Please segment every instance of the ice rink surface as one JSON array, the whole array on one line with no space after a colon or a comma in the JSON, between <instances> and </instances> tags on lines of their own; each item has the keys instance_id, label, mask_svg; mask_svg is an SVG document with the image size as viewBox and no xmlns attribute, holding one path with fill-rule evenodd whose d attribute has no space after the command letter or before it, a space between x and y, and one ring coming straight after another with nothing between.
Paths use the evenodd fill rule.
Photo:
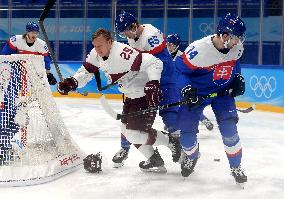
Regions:
<instances>
[{"instance_id":1,"label":"ice rink surface","mask_svg":"<svg viewBox=\"0 0 284 199\"><path fill-rule=\"evenodd\" d=\"M240 120L238 125L238 129L243 149L243 158L242 165L248 178L248 182L243 190L236 185L233 178L230 174L229 166L213 113L209 107L205 111L205 115L211 119L215 126L213 131L207 131L205 127L200 125L199 139L201 156L195 168L195 172L184 180L180 173L180 165L171 161L171 153L169 149L163 146L158 147L159 151L165 162L168 172L164 174L146 173L141 172L138 166L139 162L146 159L133 146L123 168L116 169L112 167L112 157L120 148L120 122L113 119L103 110L98 100L94 99L80 99L56 98L56 102L67 127L72 137L87 154L101 152L103 156L102 173L96 174L87 173L82 169L49 183L34 186L5 188L0 188L1 199L152 199L157 198L166 199L171 198L210 199L283 199L284 190L284 114L255 111L246 114L239 113ZM121 112L122 105L121 101L111 101L111 105L117 112ZM163 130L162 118L157 118L154 126L158 129ZM215 162L214 159L221 159Z\"/></svg>"}]
</instances>

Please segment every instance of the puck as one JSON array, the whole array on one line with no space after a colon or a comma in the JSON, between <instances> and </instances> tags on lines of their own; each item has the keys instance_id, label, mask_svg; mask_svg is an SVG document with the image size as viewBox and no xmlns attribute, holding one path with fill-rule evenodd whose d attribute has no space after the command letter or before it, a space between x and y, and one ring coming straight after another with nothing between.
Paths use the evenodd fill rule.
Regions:
<instances>
[{"instance_id":1,"label":"puck","mask_svg":"<svg viewBox=\"0 0 284 199\"><path fill-rule=\"evenodd\" d=\"M214 158L215 163L216 162L220 162L220 159L218 158Z\"/></svg>"}]
</instances>

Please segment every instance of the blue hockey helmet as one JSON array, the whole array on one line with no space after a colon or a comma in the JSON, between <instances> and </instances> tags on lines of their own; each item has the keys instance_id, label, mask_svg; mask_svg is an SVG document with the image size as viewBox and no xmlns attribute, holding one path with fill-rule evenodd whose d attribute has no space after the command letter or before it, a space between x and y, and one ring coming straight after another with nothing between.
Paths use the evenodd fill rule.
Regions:
<instances>
[{"instance_id":1,"label":"blue hockey helmet","mask_svg":"<svg viewBox=\"0 0 284 199\"><path fill-rule=\"evenodd\" d=\"M230 35L236 36L237 37L242 41L243 41L245 37L245 33L246 29L245 24L239 17L234 15L230 13L228 13L220 20L217 29L217 33L220 34L227 33Z\"/></svg>"},{"instance_id":2,"label":"blue hockey helmet","mask_svg":"<svg viewBox=\"0 0 284 199\"><path fill-rule=\"evenodd\" d=\"M26 25L26 32L30 32L34 31L39 32L39 26L34 22L28 22Z\"/></svg>"},{"instance_id":3,"label":"blue hockey helmet","mask_svg":"<svg viewBox=\"0 0 284 199\"><path fill-rule=\"evenodd\" d=\"M136 22L137 22L137 21L133 15L127 12L124 11L116 17L115 23L115 27L118 34L119 34L127 30L131 25L132 24Z\"/></svg>"},{"instance_id":4,"label":"blue hockey helmet","mask_svg":"<svg viewBox=\"0 0 284 199\"><path fill-rule=\"evenodd\" d=\"M171 34L167 36L167 42L170 43L175 44L173 45L179 46L181 41L180 36L177 34Z\"/></svg>"}]
</instances>

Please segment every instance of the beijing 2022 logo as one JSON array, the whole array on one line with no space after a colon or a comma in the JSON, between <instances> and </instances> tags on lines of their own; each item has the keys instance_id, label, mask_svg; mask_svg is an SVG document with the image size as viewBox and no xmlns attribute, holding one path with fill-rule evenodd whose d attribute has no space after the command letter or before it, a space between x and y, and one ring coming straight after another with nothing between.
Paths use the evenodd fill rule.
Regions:
<instances>
[{"instance_id":1,"label":"beijing 2022 logo","mask_svg":"<svg viewBox=\"0 0 284 199\"><path fill-rule=\"evenodd\" d=\"M263 96L268 99L269 98L271 98L272 94L276 89L277 85L276 84L276 78L273 76L268 77L264 76L256 77L258 76L254 75L250 77L250 87L254 92L255 96L259 98Z\"/></svg>"}]
</instances>

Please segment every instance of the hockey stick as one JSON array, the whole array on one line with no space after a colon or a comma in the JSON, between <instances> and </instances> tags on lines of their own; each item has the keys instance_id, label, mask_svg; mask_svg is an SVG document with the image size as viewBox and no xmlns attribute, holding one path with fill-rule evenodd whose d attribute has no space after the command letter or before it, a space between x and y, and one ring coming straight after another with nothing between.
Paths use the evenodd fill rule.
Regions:
<instances>
[{"instance_id":1,"label":"hockey stick","mask_svg":"<svg viewBox=\"0 0 284 199\"><path fill-rule=\"evenodd\" d=\"M54 53L52 49L51 48L49 40L43 23L49 12L54 5L57 0L48 0L48 1L42 13L41 14L38 22L44 37L44 39L51 57L52 60L54 64L56 71L61 82L64 80L59 67ZM80 94L87 97L88 93L87 91L80 92L76 90L75 92Z\"/></svg>"},{"instance_id":2,"label":"hockey stick","mask_svg":"<svg viewBox=\"0 0 284 199\"><path fill-rule=\"evenodd\" d=\"M151 112L163 110L168 108L176 106L180 106L185 105L190 103L190 101L180 101L169 104L159 106L151 107L147 108L149 109L140 110L138 111L125 114L120 114L116 112L112 109L110 105L106 99L104 95L102 95L99 99L103 107L108 114L113 118L117 120L121 120L123 118L128 117L132 117L145 114ZM252 106L246 109L237 109L237 111L244 113L248 113L254 110L255 108L255 104L252 105ZM212 94L207 96L207 98L215 97L218 95L215 93Z\"/></svg>"},{"instance_id":3,"label":"hockey stick","mask_svg":"<svg viewBox=\"0 0 284 199\"><path fill-rule=\"evenodd\" d=\"M60 70L56 59L54 54L51 48L50 43L48 39L46 31L43 23L49 12L53 6L55 4L56 0L48 0L48 1L42 13L41 14L38 22L43 34L44 38L45 41L51 57L53 62L58 75L61 82L63 81L63 78Z\"/></svg>"},{"instance_id":4,"label":"hockey stick","mask_svg":"<svg viewBox=\"0 0 284 199\"><path fill-rule=\"evenodd\" d=\"M98 90L101 91L105 90L117 84L118 83L116 80L115 82L107 85L100 88L98 86Z\"/></svg>"},{"instance_id":5,"label":"hockey stick","mask_svg":"<svg viewBox=\"0 0 284 199\"><path fill-rule=\"evenodd\" d=\"M104 95L102 95L99 99L103 107L108 114L112 117L117 120L121 120L123 118L128 117L132 117L145 114L150 112L154 112L154 111L166 109L171 107L185 105L191 102L187 101L180 101L173 103L159 106L151 107L150 107L147 109L142 110L125 114L121 114L117 113L112 109L110 105L106 99Z\"/></svg>"},{"instance_id":6,"label":"hockey stick","mask_svg":"<svg viewBox=\"0 0 284 199\"><path fill-rule=\"evenodd\" d=\"M249 113L256 109L256 104L253 104L252 106L245 109L238 109L236 110L242 113Z\"/></svg>"},{"instance_id":7,"label":"hockey stick","mask_svg":"<svg viewBox=\"0 0 284 199\"><path fill-rule=\"evenodd\" d=\"M100 91L102 91L107 89L117 84L118 84L119 81L127 76L131 70L127 72L121 77L112 83L97 89ZM133 80L138 74L139 71L131 71L134 72L138 72L132 76L131 79L127 80L129 81Z\"/></svg>"}]
</instances>

